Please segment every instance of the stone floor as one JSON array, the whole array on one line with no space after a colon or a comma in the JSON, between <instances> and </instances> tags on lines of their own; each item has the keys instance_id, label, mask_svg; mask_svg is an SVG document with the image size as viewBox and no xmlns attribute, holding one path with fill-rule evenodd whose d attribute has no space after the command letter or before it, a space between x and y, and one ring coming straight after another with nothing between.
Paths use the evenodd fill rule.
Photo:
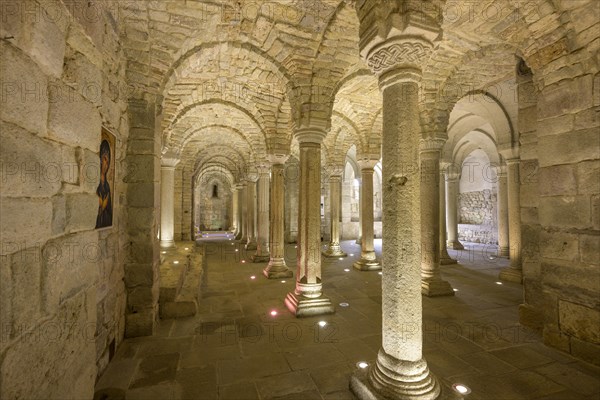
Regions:
<instances>
[{"instance_id":1,"label":"stone floor","mask_svg":"<svg viewBox=\"0 0 600 400\"><path fill-rule=\"evenodd\" d=\"M286 293L294 288L294 280L268 280L260 273L265 264L252 264L238 243L220 238L216 240L202 239L207 245L208 262L199 314L193 318L162 321L157 336L125 340L97 385L98 395L104 390L109 396L96 396L105 399L125 398L129 400L178 399L354 399L348 388L349 377L359 361L373 362L381 343L381 276L376 272L361 272L352 268L353 261L359 256L360 247L349 240L341 245L350 256L344 259L323 259L324 292L336 305L336 314L319 318L295 319L282 304ZM442 274L456 289L455 297L423 298L425 339L424 354L435 374L449 384L461 383L473 390L465 399L600 399L600 368L578 361L570 356L542 345L537 335L518 326L517 309L522 297L522 286L509 283L497 284L498 269L507 265L507 260L490 257L483 245L469 245L465 251L451 253L461 263L442 267ZM288 265L294 265L295 247L291 244L287 249ZM328 323L322 327L317 324L320 320ZM375 245L380 251L381 239Z\"/></svg>"}]
</instances>

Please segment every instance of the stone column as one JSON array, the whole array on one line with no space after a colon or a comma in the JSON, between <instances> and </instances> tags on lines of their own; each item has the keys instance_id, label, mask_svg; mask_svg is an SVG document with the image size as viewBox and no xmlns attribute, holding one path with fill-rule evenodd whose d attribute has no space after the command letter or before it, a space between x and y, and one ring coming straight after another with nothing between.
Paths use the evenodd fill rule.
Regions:
<instances>
[{"instance_id":1,"label":"stone column","mask_svg":"<svg viewBox=\"0 0 600 400\"><path fill-rule=\"evenodd\" d=\"M458 241L458 207L457 205L459 189L459 182L460 174L453 171L446 171L446 177L445 181L446 185L446 217L448 237L447 246L455 250L463 250L464 246Z\"/></svg>"},{"instance_id":2,"label":"stone column","mask_svg":"<svg viewBox=\"0 0 600 400\"><path fill-rule=\"evenodd\" d=\"M423 355L421 275L420 182L418 168L407 168L407 166L418 166L421 131L419 115L419 85L421 78L421 69L431 54L433 42L441 33L434 19L418 13L419 7L398 7L398 2L383 2L376 0L363 0L356 5L360 23L360 54L378 77L383 96L382 166L383 182L382 317L382 345L374 365L356 371L351 379L350 388L359 399L436 399L441 393L440 384L430 371Z\"/></svg>"},{"instance_id":3,"label":"stone column","mask_svg":"<svg viewBox=\"0 0 600 400\"><path fill-rule=\"evenodd\" d=\"M341 199L342 179L341 175L335 174L331 174L329 177L330 193L330 236L331 236L329 245L327 250L323 252L323 255L327 257L345 257L348 255L340 249L340 218L341 214L340 211Z\"/></svg>"},{"instance_id":4,"label":"stone column","mask_svg":"<svg viewBox=\"0 0 600 400\"><path fill-rule=\"evenodd\" d=\"M444 162L444 164L440 164L440 180L439 189L440 187L439 195L440 229L440 265L446 265L455 264L458 262L451 258L447 250L447 246L446 211L446 189L445 191L446 183L445 173L444 171L447 166Z\"/></svg>"},{"instance_id":5,"label":"stone column","mask_svg":"<svg viewBox=\"0 0 600 400\"><path fill-rule=\"evenodd\" d=\"M247 229L246 231L247 239L245 247L246 250L257 250L256 235L256 226L255 222L256 206L256 181L248 181L246 188L246 225Z\"/></svg>"},{"instance_id":6,"label":"stone column","mask_svg":"<svg viewBox=\"0 0 600 400\"><path fill-rule=\"evenodd\" d=\"M498 168L497 178L498 177L497 199L498 203L497 205L498 217L498 256L503 257L509 257L509 235L508 212L507 180L506 166L502 166Z\"/></svg>"},{"instance_id":7,"label":"stone column","mask_svg":"<svg viewBox=\"0 0 600 400\"><path fill-rule=\"evenodd\" d=\"M508 172L507 176L508 218L509 227L510 259L510 267L503 269L500 273L500 279L508 281L522 283L521 250L521 233L520 202L519 194L520 186L520 175L519 173L520 159L516 157L506 159L507 168Z\"/></svg>"},{"instance_id":8,"label":"stone column","mask_svg":"<svg viewBox=\"0 0 600 400\"><path fill-rule=\"evenodd\" d=\"M298 224L298 237L296 287L294 292L289 292L284 302L289 310L298 317L334 313L334 308L330 300L323 295L321 277L320 203L321 189L321 144L326 134L325 130L320 127L298 129L295 134L299 143L300 165Z\"/></svg>"},{"instance_id":9,"label":"stone column","mask_svg":"<svg viewBox=\"0 0 600 400\"><path fill-rule=\"evenodd\" d=\"M422 294L430 297L454 295L454 290L447 281L442 280L439 269L440 261L439 239L440 227L439 209L440 163L440 151L444 144L445 139L429 138L420 141L420 163L421 185L420 189L421 201L421 280Z\"/></svg>"},{"instance_id":10,"label":"stone column","mask_svg":"<svg viewBox=\"0 0 600 400\"><path fill-rule=\"evenodd\" d=\"M358 233L357 238L355 242L357 244L361 244L362 246L362 234L363 236L362 229L362 218L363 220L362 213L362 189L360 189L359 200L359 216ZM361 178L357 177L356 178L359 182L359 188L362 188L362 182ZM354 185L354 182L352 182L352 185ZM354 187L352 187L352 190L354 190Z\"/></svg>"},{"instance_id":11,"label":"stone column","mask_svg":"<svg viewBox=\"0 0 600 400\"><path fill-rule=\"evenodd\" d=\"M232 224L231 229L234 236L237 236L239 229L239 227L238 222L239 224L238 215L238 201L237 188L235 185L232 191Z\"/></svg>"},{"instance_id":12,"label":"stone column","mask_svg":"<svg viewBox=\"0 0 600 400\"><path fill-rule=\"evenodd\" d=\"M272 279L289 278L293 276L293 272L287 267L285 260L285 240L284 213L285 187L284 183L285 173L285 162L288 157L287 155L273 155L269 157L272 166L271 171L270 210L270 222L269 239L270 259L268 265L262 272L267 278Z\"/></svg>"},{"instance_id":13,"label":"stone column","mask_svg":"<svg viewBox=\"0 0 600 400\"><path fill-rule=\"evenodd\" d=\"M164 248L172 247L175 245L174 238L174 176L175 168L179 161L177 158L163 157L161 160L161 215L160 242L160 246Z\"/></svg>"},{"instance_id":14,"label":"stone column","mask_svg":"<svg viewBox=\"0 0 600 400\"><path fill-rule=\"evenodd\" d=\"M366 159L367 160L359 160L358 163L361 169L361 179L362 181L360 195L360 216L361 214L360 223L362 235L361 236L361 259L353 264L354 268L364 271L373 270L381 270L381 263L376 259L376 255L374 249L374 216L373 193L373 183L374 167L378 161Z\"/></svg>"},{"instance_id":15,"label":"stone column","mask_svg":"<svg viewBox=\"0 0 600 400\"><path fill-rule=\"evenodd\" d=\"M236 239L240 240L240 244L244 244L248 241L248 237L247 230L248 232L247 209L247 183L243 182L238 185L238 199L240 215L240 232Z\"/></svg>"},{"instance_id":16,"label":"stone column","mask_svg":"<svg viewBox=\"0 0 600 400\"><path fill-rule=\"evenodd\" d=\"M256 263L264 262L268 262L270 258L269 251L269 197L270 175L270 165L265 163L258 165L258 190L257 203L258 207L257 224L257 247L256 252L252 257L252 261Z\"/></svg>"}]
</instances>

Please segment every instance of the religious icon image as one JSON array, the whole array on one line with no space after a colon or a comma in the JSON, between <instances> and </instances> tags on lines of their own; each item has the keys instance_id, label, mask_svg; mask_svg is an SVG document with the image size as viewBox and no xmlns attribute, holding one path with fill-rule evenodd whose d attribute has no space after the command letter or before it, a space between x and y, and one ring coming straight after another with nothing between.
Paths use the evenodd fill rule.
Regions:
<instances>
[{"instance_id":1,"label":"religious icon image","mask_svg":"<svg viewBox=\"0 0 600 400\"><path fill-rule=\"evenodd\" d=\"M115 168L114 167L114 153L115 137L103 127L101 135L101 141L99 153L100 169L100 178L96 193L98 197L98 210L95 229L112 227L113 219L113 205L114 183Z\"/></svg>"}]
</instances>

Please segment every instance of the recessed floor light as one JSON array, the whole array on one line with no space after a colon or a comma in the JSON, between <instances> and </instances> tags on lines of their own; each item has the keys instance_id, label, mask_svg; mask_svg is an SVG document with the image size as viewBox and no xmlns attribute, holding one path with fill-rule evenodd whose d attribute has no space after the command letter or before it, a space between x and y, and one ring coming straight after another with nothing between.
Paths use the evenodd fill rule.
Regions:
<instances>
[{"instance_id":1,"label":"recessed floor light","mask_svg":"<svg viewBox=\"0 0 600 400\"><path fill-rule=\"evenodd\" d=\"M350 272L350 269L347 268L343 270L346 272Z\"/></svg>"},{"instance_id":2,"label":"recessed floor light","mask_svg":"<svg viewBox=\"0 0 600 400\"><path fill-rule=\"evenodd\" d=\"M186 250L189 250L189 248L187 247L183 248Z\"/></svg>"},{"instance_id":3,"label":"recessed floor light","mask_svg":"<svg viewBox=\"0 0 600 400\"><path fill-rule=\"evenodd\" d=\"M275 316L279 313L275 310L272 310L270 313L271 316Z\"/></svg>"},{"instance_id":4,"label":"recessed floor light","mask_svg":"<svg viewBox=\"0 0 600 400\"><path fill-rule=\"evenodd\" d=\"M325 327L327 324L327 322L325 321L319 321L318 324L320 327Z\"/></svg>"},{"instance_id":5,"label":"recessed floor light","mask_svg":"<svg viewBox=\"0 0 600 400\"><path fill-rule=\"evenodd\" d=\"M286 281L284 280L282 280L281 283L286 283Z\"/></svg>"},{"instance_id":6,"label":"recessed floor light","mask_svg":"<svg viewBox=\"0 0 600 400\"><path fill-rule=\"evenodd\" d=\"M380 271L380 272L377 273L380 275L384 274Z\"/></svg>"},{"instance_id":7,"label":"recessed floor light","mask_svg":"<svg viewBox=\"0 0 600 400\"><path fill-rule=\"evenodd\" d=\"M349 305L350 304L346 302L342 302L338 304L342 307L348 307Z\"/></svg>"},{"instance_id":8,"label":"recessed floor light","mask_svg":"<svg viewBox=\"0 0 600 400\"><path fill-rule=\"evenodd\" d=\"M454 293L455 292L458 292L459 290L455 288L453 288Z\"/></svg>"},{"instance_id":9,"label":"recessed floor light","mask_svg":"<svg viewBox=\"0 0 600 400\"><path fill-rule=\"evenodd\" d=\"M361 361L356 364L358 368L364 369L368 367L368 363L363 361Z\"/></svg>"},{"instance_id":10,"label":"recessed floor light","mask_svg":"<svg viewBox=\"0 0 600 400\"><path fill-rule=\"evenodd\" d=\"M452 385L452 388L457 392L464 395L467 394L471 393L471 389L465 385L456 383Z\"/></svg>"},{"instance_id":11,"label":"recessed floor light","mask_svg":"<svg viewBox=\"0 0 600 400\"><path fill-rule=\"evenodd\" d=\"M341 258L340 256L339 260L343 260L342 256Z\"/></svg>"},{"instance_id":12,"label":"recessed floor light","mask_svg":"<svg viewBox=\"0 0 600 400\"><path fill-rule=\"evenodd\" d=\"M166 254L166 251L162 251L161 254Z\"/></svg>"},{"instance_id":13,"label":"recessed floor light","mask_svg":"<svg viewBox=\"0 0 600 400\"><path fill-rule=\"evenodd\" d=\"M240 249L235 249L235 252L238 252L239 250Z\"/></svg>"},{"instance_id":14,"label":"recessed floor light","mask_svg":"<svg viewBox=\"0 0 600 400\"><path fill-rule=\"evenodd\" d=\"M355 256L353 255L355 254L350 254L351 257Z\"/></svg>"},{"instance_id":15,"label":"recessed floor light","mask_svg":"<svg viewBox=\"0 0 600 400\"><path fill-rule=\"evenodd\" d=\"M499 281L494 282L498 285L502 285L503 283Z\"/></svg>"},{"instance_id":16,"label":"recessed floor light","mask_svg":"<svg viewBox=\"0 0 600 400\"><path fill-rule=\"evenodd\" d=\"M172 263L176 264L179 264L179 261L175 261Z\"/></svg>"},{"instance_id":17,"label":"recessed floor light","mask_svg":"<svg viewBox=\"0 0 600 400\"><path fill-rule=\"evenodd\" d=\"M257 277L253 275L251 276L250 277L251 280L255 280L256 278Z\"/></svg>"},{"instance_id":18,"label":"recessed floor light","mask_svg":"<svg viewBox=\"0 0 600 400\"><path fill-rule=\"evenodd\" d=\"M241 263L245 263L246 261L245 260L241 260Z\"/></svg>"}]
</instances>

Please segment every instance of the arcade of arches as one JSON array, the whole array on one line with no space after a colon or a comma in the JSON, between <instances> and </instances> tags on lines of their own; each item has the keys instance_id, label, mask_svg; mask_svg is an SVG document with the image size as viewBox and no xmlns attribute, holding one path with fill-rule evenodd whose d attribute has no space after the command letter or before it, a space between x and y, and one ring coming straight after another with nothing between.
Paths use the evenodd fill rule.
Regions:
<instances>
[{"instance_id":1,"label":"arcade of arches","mask_svg":"<svg viewBox=\"0 0 600 400\"><path fill-rule=\"evenodd\" d=\"M480 369L484 358L457 362L460 353L436 353L430 365L423 317L450 303L466 311L442 318L448 324L492 303L460 303L476 295L459 285L478 276L478 259L457 263L457 256L481 250L497 269L485 279L517 294L511 325L528 331L555 362L494 380L514 388L536 384L550 391L523 398L591 398L600 393L600 176L600 3L595 0L280 0L88 0L2 0L1 5L1 139L0 398L15 399L124 398L137 388L139 398L165 398L148 389L172 376L186 376L171 393L177 399L187 382L209 382L209 364L185 370L178 360L184 338L170 340L171 352L151 345L190 321L269 320L257 306L284 282L285 294L277 295L278 313L292 322L353 315L355 340L362 338L361 317L378 321L368 327L378 339L366 366L336 376L346 388L336 396L287 358L293 373L268 376L273 389L259 389L260 397L301 398L421 399L461 396L448 375L434 368L443 360L459 369ZM233 314L229 308L244 291L248 269L257 267L255 304L240 304ZM231 247L248 255L232 267L208 249ZM319 388L294 397L281 389L312 378ZM376 306L345 311L337 300L347 295ZM241 379L276 366L267 362L239 371ZM491 307L485 316L492 323L507 316ZM228 358L226 350L207 349L206 357ZM254 358L242 349L232 368ZM150 348L141 362L131 351ZM209 389L188 398L213 398ZM109 378L123 385L99 388ZM226 388L215 386L215 396L225 397ZM473 390L472 398L496 398ZM342 265L350 275L334 275ZM507 306L502 296L494 307Z\"/></svg>"}]
</instances>

